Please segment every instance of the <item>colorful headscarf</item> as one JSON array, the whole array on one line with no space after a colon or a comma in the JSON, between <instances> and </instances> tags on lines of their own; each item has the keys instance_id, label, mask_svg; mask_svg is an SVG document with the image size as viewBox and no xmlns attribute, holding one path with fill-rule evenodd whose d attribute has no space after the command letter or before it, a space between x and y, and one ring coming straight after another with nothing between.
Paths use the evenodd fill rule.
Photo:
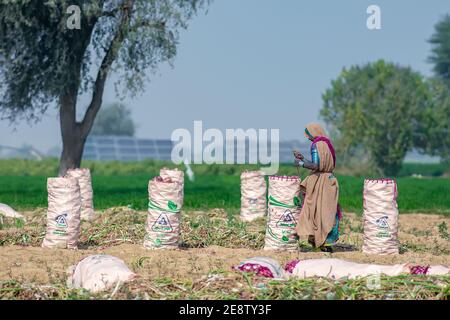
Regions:
<instances>
[{"instance_id":1,"label":"colorful headscarf","mask_svg":"<svg viewBox=\"0 0 450 320\"><path fill-rule=\"evenodd\" d=\"M313 141L316 137L320 136L327 137L325 131L321 125L316 123L310 123L306 126L305 131L305 132Z\"/></svg>"},{"instance_id":2,"label":"colorful headscarf","mask_svg":"<svg viewBox=\"0 0 450 320\"><path fill-rule=\"evenodd\" d=\"M326 143L332 155L333 161L333 165L335 165L336 161L336 157L334 148L332 144L325 131L321 125L316 123L310 123L305 127L305 132L313 142L313 144L318 143L316 142L322 141Z\"/></svg>"}]
</instances>

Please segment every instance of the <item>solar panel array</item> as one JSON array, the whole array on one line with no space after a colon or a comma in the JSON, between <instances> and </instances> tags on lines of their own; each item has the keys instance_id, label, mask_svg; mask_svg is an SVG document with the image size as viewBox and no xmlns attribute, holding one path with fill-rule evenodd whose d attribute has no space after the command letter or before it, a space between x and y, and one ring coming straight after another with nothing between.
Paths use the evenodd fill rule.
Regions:
<instances>
[{"instance_id":1,"label":"solar panel array","mask_svg":"<svg viewBox=\"0 0 450 320\"><path fill-rule=\"evenodd\" d=\"M170 161L173 145L172 141L168 140L148 139L142 139L130 137L112 136L90 136L86 142L83 157L83 159L88 160L109 161L113 160L122 161L138 161L148 159ZM309 145L298 141L288 141L280 142L279 147L279 159L280 163L292 163L293 159L292 150L298 150L306 155L309 153ZM248 151L250 143L247 139L245 146L239 145L235 140L234 147L234 163L238 163L237 154L245 154L245 158L244 163L249 163L250 159L260 159L259 154L259 149L255 149L252 154ZM270 141L267 146L267 156L271 155ZM193 154L187 157L193 163L194 157ZM223 154L225 159L226 153L226 146L224 146Z\"/></svg>"},{"instance_id":2,"label":"solar panel array","mask_svg":"<svg viewBox=\"0 0 450 320\"><path fill-rule=\"evenodd\" d=\"M147 159L162 160L171 160L172 142L169 140L160 140L140 139L131 137L111 136L90 136L87 140L85 146L83 157L86 160L95 160L106 161L110 160L127 161L138 161Z\"/></svg>"}]
</instances>

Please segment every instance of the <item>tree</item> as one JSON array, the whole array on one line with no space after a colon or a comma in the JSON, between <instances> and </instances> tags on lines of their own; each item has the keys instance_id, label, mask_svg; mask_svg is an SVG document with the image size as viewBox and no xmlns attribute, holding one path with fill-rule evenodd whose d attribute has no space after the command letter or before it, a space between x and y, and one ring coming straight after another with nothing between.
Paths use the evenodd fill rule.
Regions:
<instances>
[{"instance_id":1,"label":"tree","mask_svg":"<svg viewBox=\"0 0 450 320\"><path fill-rule=\"evenodd\" d=\"M450 97L448 88L442 80L435 78L428 81L430 96L428 104L415 135L414 144L417 149L422 152L434 156L439 156L442 162L450 163Z\"/></svg>"},{"instance_id":2,"label":"tree","mask_svg":"<svg viewBox=\"0 0 450 320\"><path fill-rule=\"evenodd\" d=\"M432 52L429 57L429 61L434 64L433 68L435 75L443 80L450 89L450 15L447 15L435 25L435 32L432 36L429 41L432 46Z\"/></svg>"},{"instance_id":3,"label":"tree","mask_svg":"<svg viewBox=\"0 0 450 320\"><path fill-rule=\"evenodd\" d=\"M442 162L450 162L450 87L450 15L446 14L435 26L435 31L430 40L432 47L432 51L429 60L434 66L433 69L437 79L430 79L430 89L432 96L430 103L427 110L427 116L422 126L416 143L420 151L433 155L439 155Z\"/></svg>"},{"instance_id":4,"label":"tree","mask_svg":"<svg viewBox=\"0 0 450 320\"><path fill-rule=\"evenodd\" d=\"M129 136L133 136L135 132L135 125L131 117L131 112L126 107L126 106L120 103L115 103L102 107L97 116L92 127L91 134L96 135L114 135Z\"/></svg>"},{"instance_id":5,"label":"tree","mask_svg":"<svg viewBox=\"0 0 450 320\"><path fill-rule=\"evenodd\" d=\"M59 114L63 149L61 154L59 174L63 175L69 168L75 168L80 166L84 145L101 105L106 81L113 70L118 75L117 88L122 87L124 92L133 95L141 91L149 71L154 72L159 64L166 61L171 62L175 55L179 37L179 30L187 27L187 23L200 9L208 4L208 0L35 0L20 0L16 1L0 0L0 111L3 117L13 122L24 118L30 121L38 121L51 104L56 104L59 110ZM91 95L91 100L81 118L77 119L77 101L80 95L87 92Z\"/></svg>"},{"instance_id":6,"label":"tree","mask_svg":"<svg viewBox=\"0 0 450 320\"><path fill-rule=\"evenodd\" d=\"M413 148L414 136L426 108L429 95L427 84L419 73L413 71L408 67L403 67L380 60L363 66L352 66L348 70L344 68L338 78L332 81L331 86L323 95L324 104L320 114L335 134L341 153L343 147L351 150L363 146L381 173L391 176L396 175L401 168L406 152Z\"/></svg>"}]
</instances>

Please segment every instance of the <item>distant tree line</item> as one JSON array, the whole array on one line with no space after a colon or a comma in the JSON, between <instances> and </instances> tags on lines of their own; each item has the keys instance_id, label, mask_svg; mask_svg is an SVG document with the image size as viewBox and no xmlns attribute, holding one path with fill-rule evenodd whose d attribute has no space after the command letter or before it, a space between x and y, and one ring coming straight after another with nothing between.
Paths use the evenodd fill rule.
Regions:
<instances>
[{"instance_id":1,"label":"distant tree line","mask_svg":"<svg viewBox=\"0 0 450 320\"><path fill-rule=\"evenodd\" d=\"M124 104L120 103L114 103L103 106L105 107L101 108L95 120L90 135L107 135L130 136L134 136L135 132L135 124L131 116L131 112Z\"/></svg>"}]
</instances>

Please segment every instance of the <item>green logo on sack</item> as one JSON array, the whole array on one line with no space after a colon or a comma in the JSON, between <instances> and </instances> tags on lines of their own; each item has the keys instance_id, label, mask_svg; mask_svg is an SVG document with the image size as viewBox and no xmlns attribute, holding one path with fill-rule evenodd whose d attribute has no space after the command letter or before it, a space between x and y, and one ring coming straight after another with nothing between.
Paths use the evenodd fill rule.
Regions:
<instances>
[{"instance_id":1,"label":"green logo on sack","mask_svg":"<svg viewBox=\"0 0 450 320\"><path fill-rule=\"evenodd\" d=\"M267 230L268 234L277 242L288 244L292 243L296 241L297 237L291 230L282 230L282 233L281 238L278 238L270 227L268 225Z\"/></svg>"},{"instance_id":2,"label":"green logo on sack","mask_svg":"<svg viewBox=\"0 0 450 320\"><path fill-rule=\"evenodd\" d=\"M391 236L390 232L386 231L381 231L377 233L376 236L378 238L390 238Z\"/></svg>"},{"instance_id":3,"label":"green logo on sack","mask_svg":"<svg viewBox=\"0 0 450 320\"><path fill-rule=\"evenodd\" d=\"M63 230L54 230L53 233L54 235L65 236L67 235L67 232Z\"/></svg>"},{"instance_id":4,"label":"green logo on sack","mask_svg":"<svg viewBox=\"0 0 450 320\"><path fill-rule=\"evenodd\" d=\"M168 203L168 208L171 210L176 210L178 206L177 204L172 201L169 200Z\"/></svg>"},{"instance_id":5,"label":"green logo on sack","mask_svg":"<svg viewBox=\"0 0 450 320\"><path fill-rule=\"evenodd\" d=\"M174 202L170 200L167 203L167 208L164 208L160 207L154 202L150 199L149 201L148 208L149 210L153 210L162 211L168 213L179 213L180 211L177 204Z\"/></svg>"}]
</instances>

